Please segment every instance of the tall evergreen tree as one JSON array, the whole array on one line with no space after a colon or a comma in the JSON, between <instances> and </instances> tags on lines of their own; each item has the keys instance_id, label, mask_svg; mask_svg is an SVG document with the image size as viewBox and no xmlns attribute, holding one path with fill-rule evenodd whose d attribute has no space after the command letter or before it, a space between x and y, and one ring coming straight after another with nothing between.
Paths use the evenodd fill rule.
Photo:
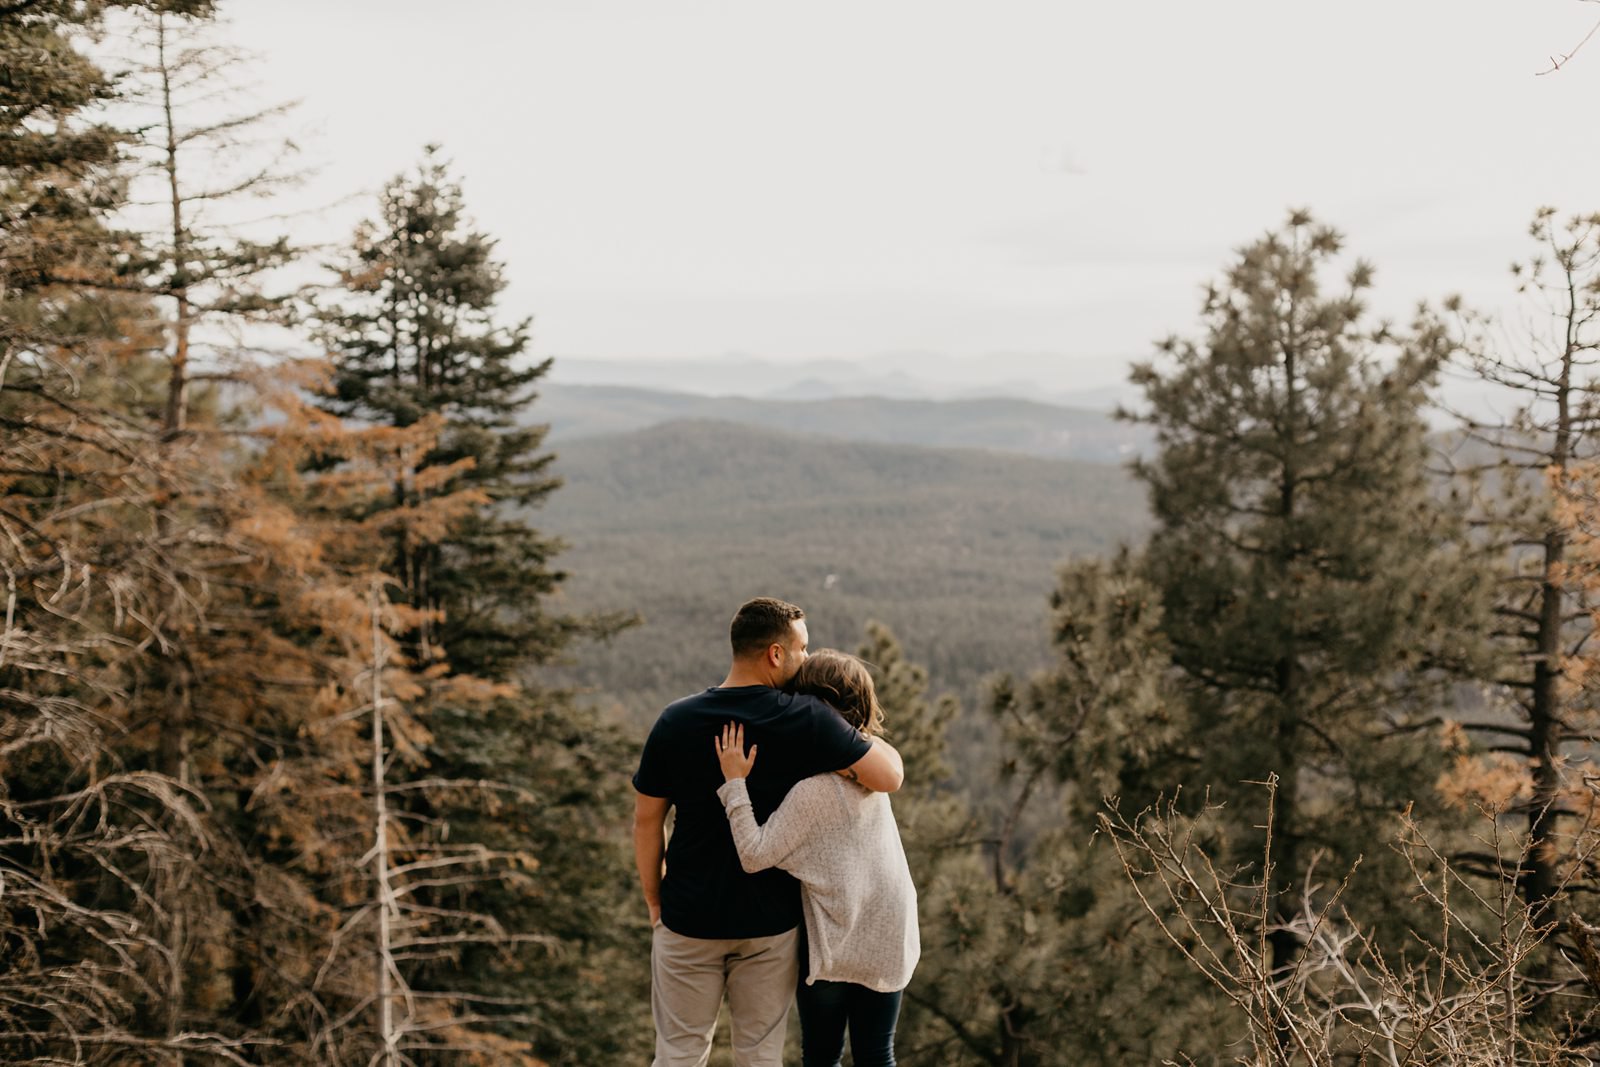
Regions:
<instances>
[{"instance_id":1,"label":"tall evergreen tree","mask_svg":"<svg viewBox=\"0 0 1600 1067\"><path fill-rule=\"evenodd\" d=\"M379 216L358 228L348 262L340 266L341 283L358 298L326 315L327 335L338 365L331 410L360 419L404 427L431 413L443 416L448 424L439 449L424 460L429 465L460 464L457 484L472 486L502 508L486 508L451 531L450 544L423 548L397 543L396 566L414 606L443 614L415 634L415 652L426 659L447 648L453 669L494 678L511 677L520 666L549 661L583 624L538 606L562 578L549 564L559 546L516 513L536 506L558 483L546 472L552 456L539 450L546 428L521 422L550 361L526 361L531 319L503 327L496 320L496 302L505 285L502 265L493 259L494 239L470 228L460 187L452 180L437 148L429 148L417 173L392 180L381 193Z\"/></svg>"},{"instance_id":2,"label":"tall evergreen tree","mask_svg":"<svg viewBox=\"0 0 1600 1067\"><path fill-rule=\"evenodd\" d=\"M1336 869L1380 836L1374 821L1431 793L1430 746L1405 743L1417 728L1439 720L1449 669L1464 664L1483 623L1488 582L1466 549L1461 515L1430 483L1424 410L1429 390L1453 347L1438 323L1425 315L1403 333L1369 320L1364 303L1373 271L1357 261L1339 286L1326 278L1344 242L1338 234L1297 211L1282 229L1245 247L1204 301L1202 338L1165 342L1163 359L1134 369L1148 406L1136 417L1156 428L1158 453L1135 468L1148 487L1156 525L1148 550L1148 571L1164 602L1163 629L1186 681L1195 719L1189 743L1199 764L1184 780L1226 802L1246 782L1276 775L1280 785L1271 859L1274 918L1287 919L1314 851L1330 848ZM1281 928L1271 935L1276 967L1295 957L1294 935Z\"/></svg>"},{"instance_id":3,"label":"tall evergreen tree","mask_svg":"<svg viewBox=\"0 0 1600 1067\"><path fill-rule=\"evenodd\" d=\"M514 999L532 1018L535 1052L558 1064L610 1061L634 1052L645 1030L608 989L606 978L643 983L642 963L623 948L621 915L633 897L620 836L626 785L615 772L632 757L619 732L540 683L537 672L577 638L611 633L624 619L570 617L551 602L563 576L552 564L560 544L528 523L529 514L558 484L540 447L545 428L526 423L527 408L550 361L526 362L530 323L499 324L496 303L505 283L492 238L470 227L462 194L436 149L429 149L419 169L386 185L376 218L360 226L339 275L349 297L324 313L325 333L338 370L330 410L365 421L403 428L430 416L444 423L439 444L396 482L391 507L408 510L443 491L476 493L480 504L453 521L440 537L418 538L397 527L391 548L395 593L414 610L415 628L403 637L403 653L417 669L442 679L465 674L513 687L485 707L425 697L420 712L431 733L423 752L432 778L458 783L501 783L513 789L474 792L471 788L419 789L406 800L417 819L448 819L451 838L503 852L527 850L538 859L536 872L439 894L436 904L494 914L506 928L536 934L553 948L548 954L507 954L486 946L465 946L449 964L479 995Z\"/></svg>"}]
</instances>

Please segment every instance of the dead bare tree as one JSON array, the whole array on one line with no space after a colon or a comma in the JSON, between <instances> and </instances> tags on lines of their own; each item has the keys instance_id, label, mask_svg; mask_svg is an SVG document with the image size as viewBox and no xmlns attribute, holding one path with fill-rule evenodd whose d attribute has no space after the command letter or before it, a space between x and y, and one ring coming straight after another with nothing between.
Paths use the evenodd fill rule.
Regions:
<instances>
[{"instance_id":1,"label":"dead bare tree","mask_svg":"<svg viewBox=\"0 0 1600 1067\"><path fill-rule=\"evenodd\" d=\"M1593 630L1589 595L1567 566L1572 534L1560 514L1571 473L1596 461L1600 412L1600 215L1583 215L1559 222L1552 208L1537 211L1530 230L1539 252L1513 270L1535 314L1520 335L1508 337L1505 331L1461 312L1463 344L1472 373L1495 390L1508 409L1502 417L1464 416L1454 471L1475 488L1476 525L1505 559L1496 604L1496 638L1502 651L1492 682L1498 704L1464 722L1490 753L1509 753L1528 761L1533 788L1521 808L1530 841L1527 867L1513 871L1529 903L1539 908L1554 894L1575 811L1567 797L1562 768L1572 759L1581 759L1600 734L1592 709L1568 676L1571 658L1583 648Z\"/></svg>"},{"instance_id":2,"label":"dead bare tree","mask_svg":"<svg viewBox=\"0 0 1600 1067\"><path fill-rule=\"evenodd\" d=\"M467 906L452 907L440 902L453 890L468 891L487 882L516 877L537 865L532 855L450 843L448 813L452 808L510 794L529 800L525 790L508 783L429 776L423 752L429 733L410 708L428 684L412 671L401 650L402 637L416 627L415 610L388 599L388 577L374 573L368 584L365 663L348 688L366 698L339 719L360 715L368 721L370 746L364 787L350 796L349 825L364 820L371 845L345 874L343 894L355 903L328 947L313 986L325 1002L347 1005L316 1034L311 1051L329 1063L359 1062L381 1067L410 1067L445 1054L468 1057L450 1061L538 1065L527 1042L506 1037L494 1028L534 1021L518 1000L417 981L416 974L441 970L429 965L455 958L467 946L493 946L502 951L552 944L549 937L509 929L493 914ZM429 446L436 419L406 430L375 428L372 435L405 438L398 449L412 461ZM462 700L498 696L500 687L457 676L447 682ZM396 805L395 798L420 792L434 797L429 817Z\"/></svg>"}]
</instances>

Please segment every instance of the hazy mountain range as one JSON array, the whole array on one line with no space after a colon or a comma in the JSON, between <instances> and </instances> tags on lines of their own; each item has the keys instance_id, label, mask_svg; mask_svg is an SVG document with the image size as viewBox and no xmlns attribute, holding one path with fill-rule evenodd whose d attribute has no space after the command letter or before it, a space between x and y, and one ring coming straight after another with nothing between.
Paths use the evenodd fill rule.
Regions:
<instances>
[{"instance_id":1,"label":"hazy mountain range","mask_svg":"<svg viewBox=\"0 0 1600 1067\"><path fill-rule=\"evenodd\" d=\"M853 359L783 361L742 354L680 359L610 359L561 357L555 360L548 381L553 386L613 386L710 397L794 401L873 397L895 400L941 401L1010 398L1070 409L1108 414L1120 406L1138 408L1143 394L1127 381L1129 365L1152 354L1089 357L1044 353L997 353L965 358L932 353L893 353ZM1475 419L1497 421L1511 409L1513 399L1456 366L1444 373L1437 394L1446 408ZM1441 408L1430 419L1437 430L1454 426L1453 417Z\"/></svg>"},{"instance_id":2,"label":"hazy mountain range","mask_svg":"<svg viewBox=\"0 0 1600 1067\"><path fill-rule=\"evenodd\" d=\"M570 440L639 430L682 419L712 419L766 429L823 436L839 440L923 446L984 448L1046 457L1114 463L1124 461L1143 449L1151 437L1146 427L1114 419L1104 411L1067 408L1028 400L999 397L937 401L871 397L778 400L704 395L620 386L548 384L543 389L529 416L551 425L550 443L563 453Z\"/></svg>"},{"instance_id":3,"label":"hazy mountain range","mask_svg":"<svg viewBox=\"0 0 1600 1067\"><path fill-rule=\"evenodd\" d=\"M931 353L892 353L853 359L782 361L744 354L678 359L607 359L562 357L555 360L549 380L555 384L610 385L716 396L735 396L797 400L872 396L899 399L938 400L1001 397L1022 398L1064 406L1109 411L1120 402L1136 402L1139 394L1125 383L1129 357L1078 357L1044 353L998 353L972 359Z\"/></svg>"}]
</instances>

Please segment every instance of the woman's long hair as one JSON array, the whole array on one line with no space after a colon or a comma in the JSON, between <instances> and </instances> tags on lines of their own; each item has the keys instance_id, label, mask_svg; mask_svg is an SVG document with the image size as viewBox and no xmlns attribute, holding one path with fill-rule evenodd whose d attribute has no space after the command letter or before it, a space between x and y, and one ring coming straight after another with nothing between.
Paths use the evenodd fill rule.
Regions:
<instances>
[{"instance_id":1,"label":"woman's long hair","mask_svg":"<svg viewBox=\"0 0 1600 1067\"><path fill-rule=\"evenodd\" d=\"M868 736L881 735L884 731L884 715L877 699L874 684L866 664L855 656L833 649L821 649L809 654L787 687L792 691L817 697L838 710L845 720Z\"/></svg>"}]
</instances>

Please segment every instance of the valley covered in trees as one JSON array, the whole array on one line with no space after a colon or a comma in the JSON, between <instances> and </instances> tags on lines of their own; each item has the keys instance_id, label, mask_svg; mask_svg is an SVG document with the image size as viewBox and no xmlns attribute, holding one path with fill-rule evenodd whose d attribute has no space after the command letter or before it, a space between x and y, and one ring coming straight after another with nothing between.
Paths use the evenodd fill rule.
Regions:
<instances>
[{"instance_id":1,"label":"valley covered in trees","mask_svg":"<svg viewBox=\"0 0 1600 1067\"><path fill-rule=\"evenodd\" d=\"M920 897L923 956L900 1019L899 1059L909 1067L1129 1064L1589 1064L1600 1041L1600 879L1593 617L1599 583L1600 216L1539 208L1508 284L1532 310L1520 331L1446 296L1393 323L1369 310L1379 274L1325 221L1299 210L1219 264L1192 322L1132 371L1140 395L1109 442L1139 444L1132 464L952 447L995 432L945 425L925 444L899 423L866 440L832 440L696 418L548 445L537 395L551 364L501 302L506 267L442 147L387 182L353 232L332 235L258 209L291 179L274 104L232 91L237 58L209 0L17 0L0 7L0 1061L19 1064L626 1064L649 1060L649 926L627 850L628 781L646 725L662 701L716 680L724 618L749 594L783 594L811 610L817 634L871 662L908 783L893 800ZM1453 417L1437 399L1447 372L1496 389L1498 416ZM872 416L861 399L794 415L805 429Z\"/></svg>"}]
</instances>

